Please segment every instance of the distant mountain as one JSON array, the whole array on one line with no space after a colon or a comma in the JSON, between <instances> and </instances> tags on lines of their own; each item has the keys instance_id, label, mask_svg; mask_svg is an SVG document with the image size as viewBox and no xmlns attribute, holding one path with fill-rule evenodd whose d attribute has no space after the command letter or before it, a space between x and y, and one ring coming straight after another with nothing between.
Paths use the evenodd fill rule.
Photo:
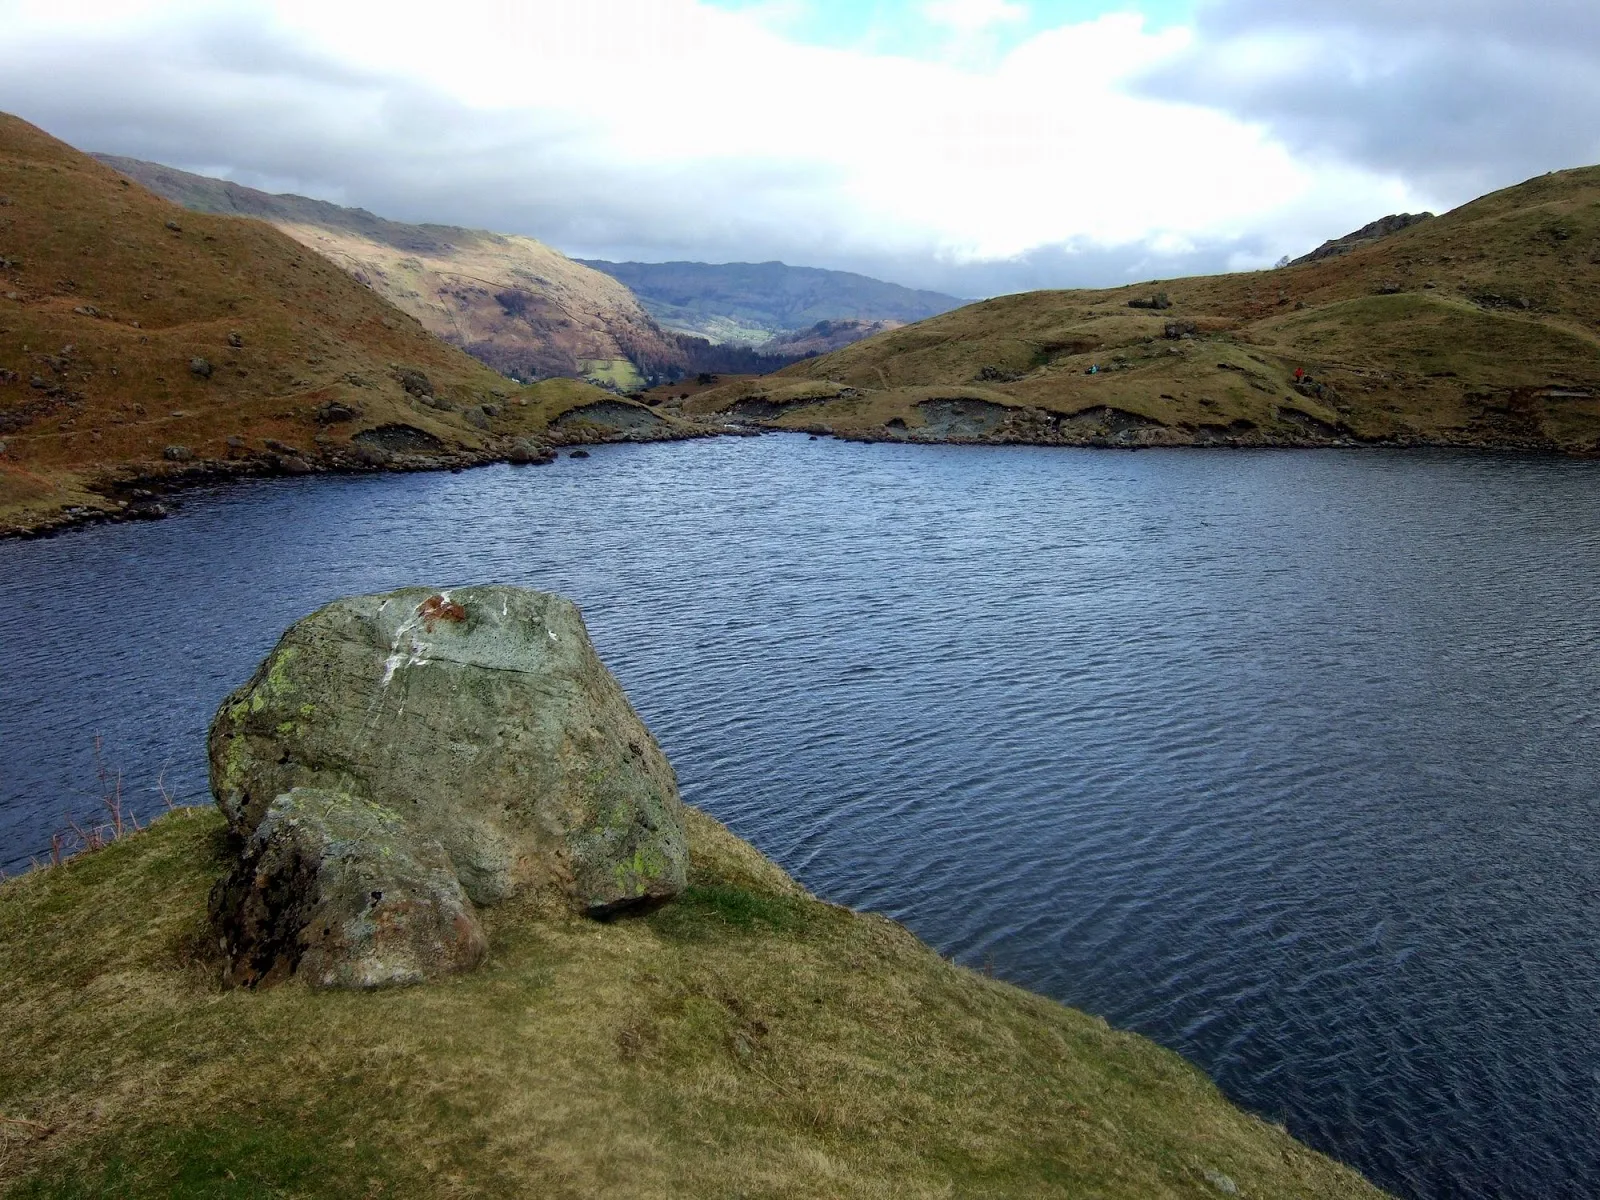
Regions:
<instances>
[{"instance_id":1,"label":"distant mountain","mask_svg":"<svg viewBox=\"0 0 1600 1200\"><path fill-rule=\"evenodd\" d=\"M97 154L97 159L164 197L197 212L252 216L266 221L337 264L440 337L508 376L528 381L558 376L580 376L626 390L658 378L677 377L694 366L676 339L665 334L625 286L531 238L439 225L410 225L386 220L366 211L292 195L277 195L135 159Z\"/></svg>"},{"instance_id":2,"label":"distant mountain","mask_svg":"<svg viewBox=\"0 0 1600 1200\"><path fill-rule=\"evenodd\" d=\"M712 264L685 262L649 263L578 260L628 285L655 319L666 328L702 337L715 343L738 343L771 350L764 344L807 329L823 321L905 324L936 316L961 306L965 301L936 292L915 290L853 273L791 266L779 262Z\"/></svg>"}]
</instances>

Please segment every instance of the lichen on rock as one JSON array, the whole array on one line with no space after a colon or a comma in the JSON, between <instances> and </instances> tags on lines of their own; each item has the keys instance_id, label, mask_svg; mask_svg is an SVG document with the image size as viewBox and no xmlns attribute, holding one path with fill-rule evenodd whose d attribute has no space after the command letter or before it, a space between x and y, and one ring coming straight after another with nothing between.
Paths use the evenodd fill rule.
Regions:
<instances>
[{"instance_id":1,"label":"lichen on rock","mask_svg":"<svg viewBox=\"0 0 1600 1200\"><path fill-rule=\"evenodd\" d=\"M684 888L688 847L674 774L661 750L593 649L576 606L556 595L488 585L449 591L418 589L338 600L292 626L249 682L225 700L213 721L209 742L212 784L217 803L250 854L261 829L296 789L315 789L377 806L394 817L413 846L438 846L465 895L478 904L493 904L528 886L560 888L578 909L597 916L668 899ZM231 919L223 909L251 891L234 888L216 912L221 928ZM268 856L276 872L290 863Z\"/></svg>"}]
</instances>

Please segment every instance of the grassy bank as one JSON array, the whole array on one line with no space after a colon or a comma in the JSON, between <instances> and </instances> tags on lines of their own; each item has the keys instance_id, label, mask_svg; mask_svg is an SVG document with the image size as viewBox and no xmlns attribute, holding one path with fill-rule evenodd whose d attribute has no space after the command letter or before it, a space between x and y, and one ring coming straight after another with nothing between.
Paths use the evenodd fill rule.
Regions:
<instances>
[{"instance_id":1,"label":"grassy bank","mask_svg":"<svg viewBox=\"0 0 1600 1200\"><path fill-rule=\"evenodd\" d=\"M204 925L205 896L226 855L221 820L211 811L177 812L126 842L0 886L0 1192L17 1197L503 1195L574 1196L1218 1196L1344 1197L1381 1195L1353 1173L1229 1105L1197 1070L1151 1043L1044 999L945 962L894 922L820 903L712 819L691 811L692 890L652 916L599 925L534 896L485 913L493 956L481 971L438 986L374 994L314 993L294 983L266 993L221 990Z\"/></svg>"},{"instance_id":2,"label":"grassy bank","mask_svg":"<svg viewBox=\"0 0 1600 1200\"><path fill-rule=\"evenodd\" d=\"M998 297L876 336L757 380L735 380L691 397L682 409L696 415L878 439L1010 441L1088 445L1310 445L1380 443L1517 448L1593 455L1600 448L1600 166L1540 176L1339 256L1271 270L1162 281L1104 290L1041 291Z\"/></svg>"}]
</instances>

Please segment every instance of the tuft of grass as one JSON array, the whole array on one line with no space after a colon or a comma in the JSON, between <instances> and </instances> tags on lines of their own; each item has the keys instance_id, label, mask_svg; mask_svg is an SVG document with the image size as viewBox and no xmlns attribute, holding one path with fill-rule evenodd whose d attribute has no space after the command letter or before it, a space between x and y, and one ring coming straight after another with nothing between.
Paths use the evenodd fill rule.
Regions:
<instances>
[{"instance_id":1,"label":"tuft of grass","mask_svg":"<svg viewBox=\"0 0 1600 1200\"><path fill-rule=\"evenodd\" d=\"M316 993L295 982L261 993L222 990L205 919L206 894L229 854L223 821L213 812L164 817L142 832L51 869L0 884L0 1115L0 1193L19 1196L425 1196L676 1197L1215 1196L1207 1172L1235 1180L1243 1196L1378 1197L1359 1176L1228 1103L1200 1073L1167 1051L1094 1018L944 961L893 921L824 904L708 816L690 809L691 888L683 900L647 916L597 924L536 892L483 912L492 956L478 972L428 987L371 993Z\"/></svg>"}]
</instances>

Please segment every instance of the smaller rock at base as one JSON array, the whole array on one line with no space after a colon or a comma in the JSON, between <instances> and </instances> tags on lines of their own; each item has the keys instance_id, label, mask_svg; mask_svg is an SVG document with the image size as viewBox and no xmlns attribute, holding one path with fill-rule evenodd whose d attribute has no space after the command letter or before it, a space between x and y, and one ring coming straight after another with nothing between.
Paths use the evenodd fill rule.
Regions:
<instances>
[{"instance_id":1,"label":"smaller rock at base","mask_svg":"<svg viewBox=\"0 0 1600 1200\"><path fill-rule=\"evenodd\" d=\"M586 459L590 457L590 452L580 449L569 453L568 457L574 459Z\"/></svg>"},{"instance_id":2,"label":"smaller rock at base","mask_svg":"<svg viewBox=\"0 0 1600 1200\"><path fill-rule=\"evenodd\" d=\"M411 984L476 967L487 953L487 938L444 850L437 841L412 832L394 811L340 792L302 787L276 797L249 841L241 861L213 890L210 900L211 919L227 958L226 981L237 986L269 986L299 974L313 987L366 989Z\"/></svg>"},{"instance_id":3,"label":"smaller rock at base","mask_svg":"<svg viewBox=\"0 0 1600 1200\"><path fill-rule=\"evenodd\" d=\"M211 363L203 357L194 357L190 363L190 372L199 379L208 379L212 377L214 369Z\"/></svg>"},{"instance_id":4,"label":"smaller rock at base","mask_svg":"<svg viewBox=\"0 0 1600 1200\"><path fill-rule=\"evenodd\" d=\"M233 348L242 348L243 344L243 338L241 333L237 331L232 331L227 336L227 344Z\"/></svg>"},{"instance_id":5,"label":"smaller rock at base","mask_svg":"<svg viewBox=\"0 0 1600 1200\"><path fill-rule=\"evenodd\" d=\"M169 445L163 449L163 456L166 460L174 462L188 462L194 458L194 452L189 448L182 445Z\"/></svg>"}]
</instances>

